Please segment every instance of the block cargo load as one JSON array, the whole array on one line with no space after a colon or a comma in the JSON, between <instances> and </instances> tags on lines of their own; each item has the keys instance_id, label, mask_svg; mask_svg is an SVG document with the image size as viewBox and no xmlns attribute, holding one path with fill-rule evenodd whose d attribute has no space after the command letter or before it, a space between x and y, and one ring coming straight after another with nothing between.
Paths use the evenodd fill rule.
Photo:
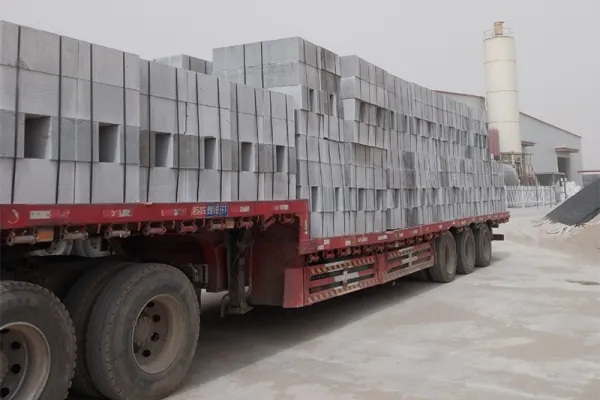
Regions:
<instances>
[{"instance_id":1,"label":"block cargo load","mask_svg":"<svg viewBox=\"0 0 600 400\"><path fill-rule=\"evenodd\" d=\"M504 238L493 230L508 221L500 165L489 160L485 118L479 111L396 77L356 56L342 57L302 39L293 38L215 49L212 62L184 55L169 56L150 61L125 52L8 23L0 23L0 362L0 397L11 399L65 399L67 395L114 400L161 400L178 389L192 366L211 368L212 359L192 363L197 346L207 345L199 337L203 293L221 294L220 315L245 314L257 306L300 308L416 274L423 280L444 283L492 263L492 241Z\"/></svg>"},{"instance_id":2,"label":"block cargo load","mask_svg":"<svg viewBox=\"0 0 600 400\"><path fill-rule=\"evenodd\" d=\"M341 56L298 37L214 49L213 63L183 55L143 61L136 55L2 21L0 28L0 188L0 204L62 204L160 202L216 202L309 199L311 237L327 237L383 231L506 211L501 165L489 159L485 113L399 78L357 56Z\"/></svg>"}]
</instances>

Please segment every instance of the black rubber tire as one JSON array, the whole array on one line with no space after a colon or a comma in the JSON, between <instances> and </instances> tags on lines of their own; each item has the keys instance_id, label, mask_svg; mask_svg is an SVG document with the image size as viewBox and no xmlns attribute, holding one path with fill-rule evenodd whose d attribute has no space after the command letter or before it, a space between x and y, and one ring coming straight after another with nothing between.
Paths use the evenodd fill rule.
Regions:
<instances>
[{"instance_id":1,"label":"black rubber tire","mask_svg":"<svg viewBox=\"0 0 600 400\"><path fill-rule=\"evenodd\" d=\"M14 281L1 281L0 286L0 326L15 322L27 323L37 328L46 338L51 354L49 375L46 385L39 398L53 400L63 399L67 397L74 371L76 359L76 345L74 329L68 313L64 306L56 296L46 289L30 283ZM22 398L18 394L16 398Z\"/></svg>"},{"instance_id":2,"label":"black rubber tire","mask_svg":"<svg viewBox=\"0 0 600 400\"><path fill-rule=\"evenodd\" d=\"M97 258L106 257L111 255L111 251L109 249L107 250L98 251L94 246L90 240L105 240L98 237L92 239L82 240L78 240L73 242L73 246L72 253L75 255L88 258Z\"/></svg>"},{"instance_id":3,"label":"black rubber tire","mask_svg":"<svg viewBox=\"0 0 600 400\"><path fill-rule=\"evenodd\" d=\"M475 270L476 253L475 238L473 232L470 228L466 228L465 230L456 234L455 238L457 249L457 273L462 274L469 274L474 272Z\"/></svg>"},{"instance_id":4,"label":"black rubber tire","mask_svg":"<svg viewBox=\"0 0 600 400\"><path fill-rule=\"evenodd\" d=\"M454 280L457 270L457 260L456 247L454 237L451 232L446 232L435 240L435 265L428 269L431 278L433 282L444 283L448 283Z\"/></svg>"},{"instance_id":5,"label":"black rubber tire","mask_svg":"<svg viewBox=\"0 0 600 400\"><path fill-rule=\"evenodd\" d=\"M487 225L482 225L474 230L475 241L476 251L476 259L475 263L477 267L486 267L491 264L492 252L492 233Z\"/></svg>"},{"instance_id":6,"label":"black rubber tire","mask_svg":"<svg viewBox=\"0 0 600 400\"><path fill-rule=\"evenodd\" d=\"M72 286L64 299L64 303L72 319L78 344L77 351L77 358L79 361L72 382L72 390L83 396L92 397L100 397L101 395L94 385L85 361L86 357L86 347L85 343L90 315L98 297L110 281L115 275L120 270L132 264L124 261L112 260L97 266L86 273L79 279Z\"/></svg>"},{"instance_id":7,"label":"black rubber tire","mask_svg":"<svg viewBox=\"0 0 600 400\"><path fill-rule=\"evenodd\" d=\"M173 267L161 264L136 264L126 269L115 276L98 298L91 315L87 333L86 350L86 362L93 381L98 391L112 400L157 400L166 397L177 389L186 376L192 362L197 344L200 323L199 306L194 288L189 279L179 270ZM149 374L142 370L137 363L133 351L133 334L134 324L140 312L149 301L159 295L168 295L177 301L183 313L183 341L175 361L163 371L155 374Z\"/></svg>"}]
</instances>

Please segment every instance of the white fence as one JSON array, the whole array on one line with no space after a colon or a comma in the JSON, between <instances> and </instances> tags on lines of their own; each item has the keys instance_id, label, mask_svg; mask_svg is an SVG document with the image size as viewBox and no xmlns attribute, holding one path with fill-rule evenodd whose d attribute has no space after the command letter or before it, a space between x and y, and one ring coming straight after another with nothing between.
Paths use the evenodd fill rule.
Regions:
<instances>
[{"instance_id":1,"label":"white fence","mask_svg":"<svg viewBox=\"0 0 600 400\"><path fill-rule=\"evenodd\" d=\"M541 207L553 205L557 204L557 201L555 187L551 186L508 186L506 190L507 203L509 208Z\"/></svg>"}]
</instances>

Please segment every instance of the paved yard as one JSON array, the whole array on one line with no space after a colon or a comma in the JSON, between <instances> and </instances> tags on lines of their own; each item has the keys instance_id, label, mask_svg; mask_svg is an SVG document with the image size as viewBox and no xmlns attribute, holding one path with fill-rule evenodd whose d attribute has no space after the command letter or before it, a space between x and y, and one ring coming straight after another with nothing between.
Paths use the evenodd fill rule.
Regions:
<instances>
[{"instance_id":1,"label":"paved yard","mask_svg":"<svg viewBox=\"0 0 600 400\"><path fill-rule=\"evenodd\" d=\"M494 264L446 285L404 281L392 288L376 288L294 312L282 310L257 311L242 317L220 320L216 317L215 298L208 298L196 362L183 388L169 399L176 400L207 399L306 400L372 400L518 399L589 400L600 399L600 264L553 243L538 242L524 232L534 214L543 215L540 211L518 210L514 215L514 222L504 228L508 241L494 244Z\"/></svg>"}]
</instances>

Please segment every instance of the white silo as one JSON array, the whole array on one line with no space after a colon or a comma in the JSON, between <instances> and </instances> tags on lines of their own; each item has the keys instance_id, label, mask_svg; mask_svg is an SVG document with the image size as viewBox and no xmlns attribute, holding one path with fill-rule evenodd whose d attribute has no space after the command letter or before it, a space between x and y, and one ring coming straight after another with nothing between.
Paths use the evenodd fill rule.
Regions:
<instances>
[{"instance_id":1,"label":"white silo","mask_svg":"<svg viewBox=\"0 0 600 400\"><path fill-rule=\"evenodd\" d=\"M519 99L517 83L517 75L515 42L512 30L505 28L503 22L496 22L493 29L485 32L484 39L486 95L487 117L489 129L497 129L499 134L499 149L504 159L512 161L519 159L522 152L519 121Z\"/></svg>"}]
</instances>

